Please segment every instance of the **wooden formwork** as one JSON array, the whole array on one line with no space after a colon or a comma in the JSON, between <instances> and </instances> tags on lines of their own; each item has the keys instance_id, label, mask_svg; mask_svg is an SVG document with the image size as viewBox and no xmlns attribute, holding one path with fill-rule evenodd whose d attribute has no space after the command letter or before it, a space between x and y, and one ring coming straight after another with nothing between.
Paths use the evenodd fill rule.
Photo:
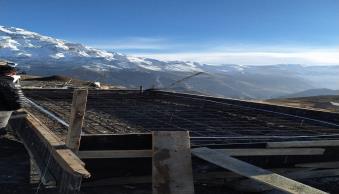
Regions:
<instances>
[{"instance_id":1,"label":"wooden formwork","mask_svg":"<svg viewBox=\"0 0 339 194\"><path fill-rule=\"evenodd\" d=\"M28 114L21 118L13 119L10 122L10 126L15 130L28 151L30 156L38 166L41 173L42 179L53 179L60 193L75 193L80 191L81 183L83 178L89 178L90 174L84 167L84 163L69 149L68 149L64 143L47 128L36 118L32 115ZM18 113L22 115L26 113Z\"/></svg>"},{"instance_id":2,"label":"wooden formwork","mask_svg":"<svg viewBox=\"0 0 339 194\"><path fill-rule=\"evenodd\" d=\"M237 173L223 172L211 165L199 160L193 156L193 168L194 176L189 171L189 168L185 168L188 172L171 177L167 176L169 172L180 172L180 169L172 169L167 167L176 164L182 164L186 161L189 165L190 160L179 161L190 156L190 149L186 146L186 153L172 158L170 154L164 158L168 160L166 165L161 163L163 159L161 150L168 152L173 149L175 154L182 147L183 137L189 138L181 132L158 132L154 134L104 135L86 135L82 136L79 151L77 156L70 150L51 132L32 115L28 115L26 119L20 122L12 122L11 125L15 128L40 168L44 173L44 168L54 178L61 193L77 193L80 189L81 184L86 187L91 186L100 186L116 184L155 183L155 193L162 193L164 188L169 189L167 193L180 193L180 190L170 190L171 186L180 189L180 187L174 185L186 182L182 187L187 186L191 188L189 183L191 178L192 182L202 182L216 179L238 177ZM323 166L331 157L331 161L336 160L334 155L327 153L330 148L330 146L338 146L338 142L333 142L329 146L329 142L324 143L317 141L307 143L306 147L313 147L311 148L293 148L268 148L275 144L268 144L266 148L213 149L212 153L218 152L219 157L240 157L244 161L252 161L252 163L256 163L253 159L261 160L257 157L266 160L273 156L290 157L289 164L280 163L280 168L286 168L286 165L302 165L307 166L307 162L310 162L309 158L312 157L312 162L319 161L323 161ZM300 173L293 176L299 176L314 177L339 175L338 170L333 169L325 171L316 171L312 174L305 172ZM171 134L180 140L179 147L176 147L175 140L170 141L161 137ZM166 166L167 171L152 170L152 159L153 161L153 168L158 168L162 165ZM198 148L193 148L193 154L199 157L203 157ZM301 186L297 183L293 182L303 188L308 192L313 189L306 186ZM260 189L267 190L273 187L267 186ZM182 190L183 193L188 193L187 188ZM166 144L157 147L160 142ZM204 166L203 170L199 170L199 166ZM163 182L157 182L154 180L166 180ZM277 183L264 182L269 185ZM322 163L312 164L314 165L321 165ZM155 179L152 180L152 172ZM86 171L83 164L86 164ZM88 177L90 173L93 177ZM193 188L190 193L194 193ZM244 176L243 172L239 174ZM247 176L251 178L252 174ZM188 178L183 179L186 175Z\"/></svg>"},{"instance_id":3,"label":"wooden formwork","mask_svg":"<svg viewBox=\"0 0 339 194\"><path fill-rule=\"evenodd\" d=\"M222 158L235 158L231 161L228 161L228 165L232 166L234 162L239 163L240 159L245 164L245 172L234 171L234 169L227 169L232 171L223 171L214 165L215 160L211 164L198 159L206 153L199 154L199 148L192 148L193 154L193 169L192 180L196 183L220 183L220 180L236 180L244 176L250 178L254 177L255 182L257 174L245 174L253 168L260 172L270 173L273 174L265 178L277 180L272 182L259 179L258 180L269 186L265 186L256 187L257 184L239 181L236 185L243 185L239 189L251 191L256 190L263 191L277 188L286 191L290 191L287 185L305 192L314 191L314 193L324 193L320 191L299 183L289 179L301 180L305 178L316 178L330 176L337 176L339 171L334 167L330 170L313 170L302 168L295 168L295 166L306 166L311 157L313 161L325 161L308 165L326 165L326 161L333 160L338 160L334 154L329 154L327 149L322 146L315 141L313 146L321 146L313 148L249 148L227 149L210 149L206 152L216 153ZM85 162L89 171L92 172L92 177L83 183L83 187L104 186L118 184L154 183L154 179L161 180L171 180L167 174L163 172L164 177L160 178L157 174L155 178L154 162L156 153L154 150L156 146L154 143L159 136L170 133L179 138L182 145L183 132L157 132L155 134L105 135L86 135L82 137L82 142L78 153L80 158ZM181 180L182 184L190 178L183 178L191 174L186 172L175 180ZM173 160L168 159L169 164L183 164L182 158ZM165 149L168 154L175 144L174 141ZM169 184L178 184L174 181L163 181ZM264 165L259 161L271 161ZM286 182L279 187L279 181L284 181ZM269 170L264 170L260 167L269 168ZM251 186L246 188L245 183ZM338 163L332 163L332 165L338 165ZM256 167L252 164L260 164ZM180 154L184 158L185 154ZM282 160L277 161L278 157Z\"/></svg>"},{"instance_id":4,"label":"wooden formwork","mask_svg":"<svg viewBox=\"0 0 339 194\"><path fill-rule=\"evenodd\" d=\"M233 182L231 186L240 190L255 191L266 191L274 188L291 193L325 193L319 190L295 181L307 178L315 178L339 175L339 141L335 138L328 138L286 141L248 142L244 144L231 143L220 145L206 145L190 144L194 139L202 137L191 137L187 131L164 131L116 135L117 134L92 134L82 135L81 130L85 112L87 92L76 91L73 97L70 125L66 142L61 141L57 136L36 118L30 114L19 122L12 121L11 125L16 129L24 144L38 164L43 173L45 168L47 173L56 180L60 193L76 193L80 191L80 186L87 187L122 184L153 183L153 194L194 193L194 183L218 183L227 184L226 180ZM200 100L195 95L177 94L168 96L166 92L155 92L147 95L158 95L157 99L166 98L172 98L181 103L188 101L199 104ZM207 99L204 105L214 109L218 106L209 101L211 97L203 97ZM337 119L331 113L329 119L325 121L324 126ZM298 116L303 116L296 110L285 109ZM250 107L263 109L262 105L252 104ZM317 120L317 114L311 118ZM266 111L273 111L273 106ZM281 107L277 108L286 114ZM218 102L223 99L213 99Z\"/></svg>"}]
</instances>

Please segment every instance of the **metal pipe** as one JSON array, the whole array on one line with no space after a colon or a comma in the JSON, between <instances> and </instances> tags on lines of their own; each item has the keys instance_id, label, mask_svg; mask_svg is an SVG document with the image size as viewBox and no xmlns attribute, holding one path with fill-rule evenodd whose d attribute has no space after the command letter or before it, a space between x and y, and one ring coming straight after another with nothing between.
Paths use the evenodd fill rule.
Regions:
<instances>
[{"instance_id":1,"label":"metal pipe","mask_svg":"<svg viewBox=\"0 0 339 194\"><path fill-rule=\"evenodd\" d=\"M59 123L68 128L69 128L69 124L67 123L63 120L54 114L47 110L43 107L34 102L26 97L25 98L26 102L27 102L39 110L55 120Z\"/></svg>"}]
</instances>

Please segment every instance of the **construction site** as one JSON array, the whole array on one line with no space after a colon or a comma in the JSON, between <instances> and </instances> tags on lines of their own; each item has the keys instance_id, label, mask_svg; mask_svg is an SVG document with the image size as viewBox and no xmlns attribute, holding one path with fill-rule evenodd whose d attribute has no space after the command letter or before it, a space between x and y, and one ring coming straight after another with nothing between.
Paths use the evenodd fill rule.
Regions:
<instances>
[{"instance_id":1,"label":"construction site","mask_svg":"<svg viewBox=\"0 0 339 194\"><path fill-rule=\"evenodd\" d=\"M255 102L157 90L97 89L85 87L59 88L42 88L22 87L28 106L12 115L9 127L14 138L2 143L6 149L2 151L3 174L0 183L1 193L61 193L65 194L88 193L142 193L165 194L233 193L338 193L339 187L337 183L339 175L339 117L338 113L290 107Z\"/></svg>"},{"instance_id":2,"label":"construction site","mask_svg":"<svg viewBox=\"0 0 339 194\"><path fill-rule=\"evenodd\" d=\"M0 0L0 194L287 194L339 194L339 0L215 0L211 1L201 0L50 0Z\"/></svg>"}]
</instances>

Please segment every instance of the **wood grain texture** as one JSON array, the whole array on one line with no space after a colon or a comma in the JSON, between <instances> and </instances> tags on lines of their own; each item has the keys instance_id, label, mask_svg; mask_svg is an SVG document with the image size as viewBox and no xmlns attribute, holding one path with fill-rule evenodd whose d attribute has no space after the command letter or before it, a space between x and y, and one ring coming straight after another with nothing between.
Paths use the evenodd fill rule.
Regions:
<instances>
[{"instance_id":1,"label":"wood grain texture","mask_svg":"<svg viewBox=\"0 0 339 194\"><path fill-rule=\"evenodd\" d=\"M78 149L79 151L81 135L86 108L87 100L88 90L75 90L73 94L73 97L71 111L70 124L67 135L66 142L67 147L71 149L73 152L77 153Z\"/></svg>"},{"instance_id":2,"label":"wood grain texture","mask_svg":"<svg viewBox=\"0 0 339 194\"><path fill-rule=\"evenodd\" d=\"M152 172L153 194L194 194L194 190L192 170L192 166L190 146L189 136L188 132L180 131L164 131L162 132L153 132L153 145Z\"/></svg>"},{"instance_id":3,"label":"wood grain texture","mask_svg":"<svg viewBox=\"0 0 339 194\"><path fill-rule=\"evenodd\" d=\"M277 142L268 142L267 144L267 148L293 148L300 147L324 147L339 146L339 140L313 140L311 141L295 141Z\"/></svg>"},{"instance_id":4,"label":"wood grain texture","mask_svg":"<svg viewBox=\"0 0 339 194\"><path fill-rule=\"evenodd\" d=\"M203 148L197 148L192 150L192 154L198 157L214 164L218 166L229 170L254 180L271 186L280 190L288 193L299 194L322 194L327 193L322 191L304 184L298 182L285 177L264 169L255 166L237 159L231 157L226 154L217 151L202 147Z\"/></svg>"}]
</instances>

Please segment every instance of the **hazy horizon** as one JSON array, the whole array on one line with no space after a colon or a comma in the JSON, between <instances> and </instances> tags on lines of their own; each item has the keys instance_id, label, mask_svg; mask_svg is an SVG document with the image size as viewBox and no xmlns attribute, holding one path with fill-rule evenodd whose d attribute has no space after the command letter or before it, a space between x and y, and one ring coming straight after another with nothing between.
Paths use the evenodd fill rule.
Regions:
<instances>
[{"instance_id":1,"label":"hazy horizon","mask_svg":"<svg viewBox=\"0 0 339 194\"><path fill-rule=\"evenodd\" d=\"M78 43L101 49L114 51L134 56L146 57L164 60L173 60L192 61L214 65L221 64L262 65L287 64L320 65L339 65L339 1L331 0L325 0L320 2L316 0L279 0L275 1L261 0L233 0L223 1L219 0L209 1L196 0L178 1L155 1L151 0L139 1L102 1L96 2L75 0L71 1L61 0L48 2L40 0L29 1L19 0L0 0L0 24L6 26L13 26L56 38Z\"/></svg>"}]
</instances>

